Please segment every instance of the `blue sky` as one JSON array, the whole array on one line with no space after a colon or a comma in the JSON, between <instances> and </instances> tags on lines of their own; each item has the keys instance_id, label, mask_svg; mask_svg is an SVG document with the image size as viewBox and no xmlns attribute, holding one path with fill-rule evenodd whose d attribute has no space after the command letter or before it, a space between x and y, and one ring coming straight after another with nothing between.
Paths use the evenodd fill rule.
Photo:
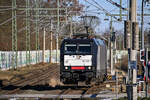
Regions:
<instances>
[{"instance_id":1,"label":"blue sky","mask_svg":"<svg viewBox=\"0 0 150 100\"><path fill-rule=\"evenodd\" d=\"M86 2L86 0L82 0L79 0L79 2L85 5L86 5L86 9L83 10L91 11L85 14L98 16L101 22L101 24L97 27L96 31L101 33L104 32L109 29L110 17L105 15L105 13L101 10L98 9L92 5L88 3L89 1L91 3L95 5L96 5L94 1L94 0L87 0L88 1L88 2ZM108 2L106 1L108 0L95 0L97 3L106 10L110 13L113 14L119 14L119 12L120 8L117 7ZM124 21L120 22L116 21L117 20L113 18L113 25L116 31L117 30L123 30L124 25ZM144 17L144 23L145 21L144 27L146 28L150 28L150 25L146 24L149 22L150 22L150 16L148 17ZM140 12L141 10L141 0L137 0L137 13L142 13ZM128 4L128 0L122 0L122 6L125 8L127 8ZM150 4L149 6L147 5L143 8L145 9L145 13L149 13L150 15ZM111 0L113 1L119 4L120 4L120 0ZM139 17L137 17L137 21L139 22L140 25L140 22L141 18ZM127 14L127 11L122 11L123 14ZM123 19L124 20L125 20L128 18L124 16ZM104 21L104 19L107 19L105 18L109 19L108 21Z\"/></svg>"}]
</instances>

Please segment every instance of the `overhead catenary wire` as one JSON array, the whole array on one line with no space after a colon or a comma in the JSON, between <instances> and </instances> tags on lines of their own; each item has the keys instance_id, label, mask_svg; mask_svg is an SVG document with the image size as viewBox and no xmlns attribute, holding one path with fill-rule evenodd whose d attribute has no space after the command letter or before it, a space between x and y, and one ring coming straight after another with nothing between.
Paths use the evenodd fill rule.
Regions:
<instances>
[{"instance_id":1,"label":"overhead catenary wire","mask_svg":"<svg viewBox=\"0 0 150 100\"><path fill-rule=\"evenodd\" d=\"M7 23L13 19L15 17L11 17L13 18L10 18L1 23L0 25L3 25ZM20 28L19 32L27 28L25 27L21 29ZM0 6L1 7L12 7L10 6ZM25 11L22 11L23 14ZM8 9L12 9L14 8L10 8ZM17 16L19 16L18 14ZM30 17L30 19L31 19L31 18Z\"/></svg>"},{"instance_id":2,"label":"overhead catenary wire","mask_svg":"<svg viewBox=\"0 0 150 100\"><path fill-rule=\"evenodd\" d=\"M23 31L28 27L26 26L18 30L18 34L19 33ZM48 25L51 25L49 23L44 26L48 27ZM37 31L34 31L30 34L32 34ZM44 28L42 27L41 27L40 30ZM41 20L41 22L42 22L42 21Z\"/></svg>"},{"instance_id":3,"label":"overhead catenary wire","mask_svg":"<svg viewBox=\"0 0 150 100\"><path fill-rule=\"evenodd\" d=\"M105 13L106 14L111 16L117 20L118 20L118 18L114 16L110 15L112 14L110 13L106 10L100 5L96 2L94 2L98 5L95 5L87 0L85 0L86 2L99 9L100 10L104 11Z\"/></svg>"},{"instance_id":4,"label":"overhead catenary wire","mask_svg":"<svg viewBox=\"0 0 150 100\"><path fill-rule=\"evenodd\" d=\"M8 8L13 6L0 6L0 8Z\"/></svg>"},{"instance_id":5,"label":"overhead catenary wire","mask_svg":"<svg viewBox=\"0 0 150 100\"><path fill-rule=\"evenodd\" d=\"M19 33L26 29L28 27L26 26L18 30L18 34Z\"/></svg>"},{"instance_id":6,"label":"overhead catenary wire","mask_svg":"<svg viewBox=\"0 0 150 100\"><path fill-rule=\"evenodd\" d=\"M0 26L5 24L13 19L13 18L16 16L12 17L6 20L1 23L0 22ZM12 7L7 9L13 10L11 9L13 9L12 6L0 6L0 7L4 7L2 8L7 7ZM18 14L21 14L22 14L26 12L26 10L22 11ZM35 5L35 4L31 6L32 7L36 6ZM1 8L0 10L1 12ZM18 16L20 15L16 15ZM6 9L5 8L5 10L6 10Z\"/></svg>"},{"instance_id":7,"label":"overhead catenary wire","mask_svg":"<svg viewBox=\"0 0 150 100\"><path fill-rule=\"evenodd\" d=\"M7 23L12 20L17 16L20 16L18 15L17 15L14 17L10 18L2 23L0 24L3 25ZM27 30L27 26L24 27L19 29L17 33L24 31L26 28ZM43 27L47 27L45 26L43 26L39 28L39 30L43 28ZM44 19L43 21L37 20L44 23ZM29 17L31 18L29 19L35 19L33 18ZM32 33L29 34L32 34L33 32L33 31L32 29ZM17 9L18 8L14 9L17 10ZM25 9L24 13L26 11ZM49 25L50 24L46 25L49 26ZM11 7L10 9L12 9ZM22 9L24 9L23 7ZM39 24L41 24L40 22ZM34 32L36 32L35 30ZM22 13L22 15L23 15L23 14ZM31 14L31 16L32 16L32 15Z\"/></svg>"},{"instance_id":8,"label":"overhead catenary wire","mask_svg":"<svg viewBox=\"0 0 150 100\"><path fill-rule=\"evenodd\" d=\"M12 8L9 8L5 9L0 9L0 11L6 11L14 9Z\"/></svg>"},{"instance_id":9,"label":"overhead catenary wire","mask_svg":"<svg viewBox=\"0 0 150 100\"><path fill-rule=\"evenodd\" d=\"M1 23L0 22L0 26L5 24L13 19L14 18L10 18L6 20Z\"/></svg>"},{"instance_id":10,"label":"overhead catenary wire","mask_svg":"<svg viewBox=\"0 0 150 100\"><path fill-rule=\"evenodd\" d=\"M8 19L1 23L0 26L5 24L13 19L12 17ZM26 26L24 27L17 31L19 32L17 33L21 32L27 28ZM21 14L25 12L26 11L22 11L22 12L19 13ZM10 8L8 9L12 9L14 8ZM0 7L4 7L2 6L0 6ZM21 17L18 15L17 15L17 16ZM7 7L6 5L5 7ZM41 20L40 22L42 22ZM1 10L0 9L0 11L1 11Z\"/></svg>"},{"instance_id":11,"label":"overhead catenary wire","mask_svg":"<svg viewBox=\"0 0 150 100\"><path fill-rule=\"evenodd\" d=\"M0 26L5 24L13 19L13 18L16 16L12 17L6 20L1 23L0 22ZM22 12L19 13L21 14L25 12L26 11L22 11Z\"/></svg>"},{"instance_id":12,"label":"overhead catenary wire","mask_svg":"<svg viewBox=\"0 0 150 100\"><path fill-rule=\"evenodd\" d=\"M115 2L111 0L105 0L112 4L124 10L128 10Z\"/></svg>"}]
</instances>

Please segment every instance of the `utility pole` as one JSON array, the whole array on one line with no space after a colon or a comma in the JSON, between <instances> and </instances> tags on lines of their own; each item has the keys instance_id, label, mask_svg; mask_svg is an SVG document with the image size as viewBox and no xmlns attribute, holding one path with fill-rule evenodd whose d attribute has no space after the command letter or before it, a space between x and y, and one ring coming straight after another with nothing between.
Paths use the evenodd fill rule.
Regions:
<instances>
[{"instance_id":1,"label":"utility pole","mask_svg":"<svg viewBox=\"0 0 150 100\"><path fill-rule=\"evenodd\" d=\"M59 40L58 42L59 35L58 37L59 33L59 28L60 24L59 13L59 0L57 0L57 25L56 38L56 63L58 63L58 44Z\"/></svg>"},{"instance_id":2,"label":"utility pole","mask_svg":"<svg viewBox=\"0 0 150 100\"><path fill-rule=\"evenodd\" d=\"M115 75L115 73L113 63L113 43L111 39L113 30L112 23L112 18L111 16L110 27L110 63L111 71L111 75Z\"/></svg>"},{"instance_id":3,"label":"utility pole","mask_svg":"<svg viewBox=\"0 0 150 100\"><path fill-rule=\"evenodd\" d=\"M44 30L43 39L43 46L42 59L43 64L45 61L45 35L46 31L44 26Z\"/></svg>"},{"instance_id":4,"label":"utility pole","mask_svg":"<svg viewBox=\"0 0 150 100\"><path fill-rule=\"evenodd\" d=\"M144 0L142 0L142 5L141 18L141 49L144 49L144 33L143 29L144 25L143 27L144 23L144 18L143 20L144 14Z\"/></svg>"},{"instance_id":5,"label":"utility pole","mask_svg":"<svg viewBox=\"0 0 150 100\"><path fill-rule=\"evenodd\" d=\"M142 7L141 16L141 50L144 50L146 55L145 62L144 60L143 65L145 69L146 78L145 83L146 87L145 88L145 96L148 97L148 68L147 64L148 60L147 62L148 59L147 54L148 56L147 51L148 53L148 48L145 48L144 45L144 17L143 19L144 15L144 2L149 2L146 0L142 0L142 4L141 9ZM144 63L146 62L146 67Z\"/></svg>"},{"instance_id":6,"label":"utility pole","mask_svg":"<svg viewBox=\"0 0 150 100\"><path fill-rule=\"evenodd\" d=\"M70 38L71 38L73 34L72 25L72 15L71 17L70 28Z\"/></svg>"},{"instance_id":7,"label":"utility pole","mask_svg":"<svg viewBox=\"0 0 150 100\"><path fill-rule=\"evenodd\" d=\"M138 46L133 44L137 44L138 41L136 40L137 38L137 32L134 33L135 30L136 32L136 26L138 26L133 24L136 23L136 15L137 17L136 8L136 0L130 0L129 9L130 7L129 12L129 19L131 22L131 36L132 34L131 39L132 43L131 46L131 50L129 51L130 53L130 59L132 66L131 64L132 76L132 84L131 82L132 88L132 98L133 100L137 100L137 84L136 86L137 82L136 80L137 74L137 68L136 70L137 64L137 48L134 47Z\"/></svg>"},{"instance_id":8,"label":"utility pole","mask_svg":"<svg viewBox=\"0 0 150 100\"><path fill-rule=\"evenodd\" d=\"M116 71L116 99L118 99L118 71Z\"/></svg>"},{"instance_id":9,"label":"utility pole","mask_svg":"<svg viewBox=\"0 0 150 100\"><path fill-rule=\"evenodd\" d=\"M36 10L37 8L36 13L36 63L40 62L39 61L39 0L36 0Z\"/></svg>"},{"instance_id":10,"label":"utility pole","mask_svg":"<svg viewBox=\"0 0 150 100\"><path fill-rule=\"evenodd\" d=\"M18 59L17 42L17 17L16 13L18 13L15 11L25 11L26 13L26 15L23 14L18 16L21 16L26 17L26 42L25 40L26 44L26 64L30 64L31 63L31 59L30 56L31 58L30 52L31 48L30 43L30 38L31 32L30 27L31 29L30 24L30 12L33 11L34 11L34 14L32 16L36 19L35 26L36 26L35 30L36 36L35 35L36 41L35 45L36 55L36 63L38 63L40 59L39 55L40 43L39 45L40 41L39 36L39 30L42 28L39 28L40 22L40 18L42 17L46 17L55 18L54 21L57 17L58 18L58 21L57 22L59 27L57 29L57 34L60 26L60 22L64 23L65 22L67 23L68 19L67 21L68 15L68 10L67 6L66 8L57 6L57 8L41 8L39 4L40 4L40 0L35 0L35 8L34 5L32 9L31 10L30 0L25 0L26 2L26 7L17 8L16 1L17 0L12 0L12 56L11 60L12 66L14 69L17 67L18 63ZM42 11L55 11L58 13L54 15L40 15L41 10ZM61 11L65 11L66 9L66 15L60 15L59 12ZM61 21L59 20L60 18L60 16L65 18L66 16L66 21ZM57 51L58 49L58 33L57 35ZM59 2L58 0L58 4L59 6ZM58 56L58 53L57 54Z\"/></svg>"},{"instance_id":11,"label":"utility pole","mask_svg":"<svg viewBox=\"0 0 150 100\"><path fill-rule=\"evenodd\" d=\"M67 26L68 18L68 10L66 6L65 9L66 15L65 18L65 22Z\"/></svg>"},{"instance_id":12,"label":"utility pole","mask_svg":"<svg viewBox=\"0 0 150 100\"><path fill-rule=\"evenodd\" d=\"M30 7L29 9L30 5L30 1L28 0L26 0L26 65L30 64L30 56L31 58L30 53Z\"/></svg>"},{"instance_id":13,"label":"utility pole","mask_svg":"<svg viewBox=\"0 0 150 100\"><path fill-rule=\"evenodd\" d=\"M52 26L53 28L52 23L52 19L51 21L51 25L50 38L50 57L49 62L52 63L52 43L53 33L52 35L53 31L52 33Z\"/></svg>"},{"instance_id":14,"label":"utility pole","mask_svg":"<svg viewBox=\"0 0 150 100\"><path fill-rule=\"evenodd\" d=\"M12 66L15 70L18 64L18 60L17 57L18 59L17 45L17 22L16 9L17 9L16 4L16 0L12 0L12 53L13 51L12 58Z\"/></svg>"},{"instance_id":15,"label":"utility pole","mask_svg":"<svg viewBox=\"0 0 150 100\"><path fill-rule=\"evenodd\" d=\"M142 4L141 9L142 9L141 14L141 35L140 33L141 37L141 50L144 50L146 54L146 49L144 47L144 29L143 31L144 25L144 18L143 20L144 14L144 0L142 0ZM147 92L148 88L147 90L148 87L147 84L148 86L147 82L148 84L147 80L148 76L147 78L147 66L145 66L144 61L142 63L144 68L146 72L145 71L146 77L145 86L146 84L145 91L145 96L147 97L148 92L147 94L148 90ZM147 60L146 58L145 60ZM146 63L147 63L147 62L146 61Z\"/></svg>"},{"instance_id":16,"label":"utility pole","mask_svg":"<svg viewBox=\"0 0 150 100\"><path fill-rule=\"evenodd\" d=\"M146 90L145 88L146 92L145 93L147 94L145 94L148 99L148 87L149 89L148 82L148 48L145 49L146 57L146 62L145 60L146 64L146 67L145 65L146 69Z\"/></svg>"},{"instance_id":17,"label":"utility pole","mask_svg":"<svg viewBox=\"0 0 150 100\"><path fill-rule=\"evenodd\" d=\"M120 21L122 21L122 8L120 7ZM122 0L120 0L120 6L123 6L122 5Z\"/></svg>"}]
</instances>

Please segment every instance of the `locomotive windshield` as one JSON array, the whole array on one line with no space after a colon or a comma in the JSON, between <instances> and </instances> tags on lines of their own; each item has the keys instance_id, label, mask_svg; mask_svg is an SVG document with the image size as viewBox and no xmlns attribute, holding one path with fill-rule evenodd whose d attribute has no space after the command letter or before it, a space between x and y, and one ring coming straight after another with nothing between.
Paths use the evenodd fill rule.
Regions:
<instances>
[{"instance_id":1,"label":"locomotive windshield","mask_svg":"<svg viewBox=\"0 0 150 100\"><path fill-rule=\"evenodd\" d=\"M75 53L77 49L77 45L75 44L66 44L65 47L65 53Z\"/></svg>"},{"instance_id":2,"label":"locomotive windshield","mask_svg":"<svg viewBox=\"0 0 150 100\"><path fill-rule=\"evenodd\" d=\"M79 44L78 47L79 47L78 52L81 53L90 53L91 52L91 48L90 44Z\"/></svg>"},{"instance_id":3,"label":"locomotive windshield","mask_svg":"<svg viewBox=\"0 0 150 100\"><path fill-rule=\"evenodd\" d=\"M65 44L65 53L69 54L67 53L71 54L69 53L74 54L83 54L81 53L85 54L83 53L88 54L86 53L90 54L91 52L91 45L89 44Z\"/></svg>"}]
</instances>

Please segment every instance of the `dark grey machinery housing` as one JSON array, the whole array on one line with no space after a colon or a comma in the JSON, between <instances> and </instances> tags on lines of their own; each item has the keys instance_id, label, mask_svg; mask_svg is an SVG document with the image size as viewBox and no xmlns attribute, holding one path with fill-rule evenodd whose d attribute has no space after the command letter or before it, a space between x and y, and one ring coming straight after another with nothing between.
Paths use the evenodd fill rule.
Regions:
<instances>
[{"instance_id":1,"label":"dark grey machinery housing","mask_svg":"<svg viewBox=\"0 0 150 100\"><path fill-rule=\"evenodd\" d=\"M70 39L64 39L62 42L60 49L60 78L61 82L65 83L69 83L73 82L74 83L80 81L84 81L89 82L94 79L99 78L104 78L107 73L107 49L106 45L104 41L100 39L92 38L93 39L83 38L72 39L68 38ZM92 65L90 66L81 66L85 68L83 69L71 69L72 66L65 66L64 63L64 57L65 55L74 56L78 56L76 55L83 56L90 55L92 56L92 60L91 60ZM87 48L87 49L83 47L83 52L79 52L78 48L79 49L80 49L79 47L80 44L89 44L90 46L90 48ZM69 49L73 51L74 52L66 52L65 47L66 45L70 45L68 44L72 44L76 46L77 47L73 47ZM87 69L90 67L92 69ZM80 66L75 66L78 67L82 67ZM67 69L64 68L66 67Z\"/></svg>"}]
</instances>

